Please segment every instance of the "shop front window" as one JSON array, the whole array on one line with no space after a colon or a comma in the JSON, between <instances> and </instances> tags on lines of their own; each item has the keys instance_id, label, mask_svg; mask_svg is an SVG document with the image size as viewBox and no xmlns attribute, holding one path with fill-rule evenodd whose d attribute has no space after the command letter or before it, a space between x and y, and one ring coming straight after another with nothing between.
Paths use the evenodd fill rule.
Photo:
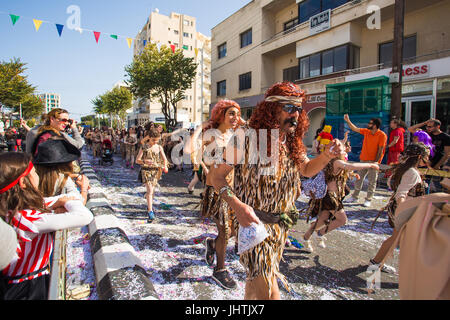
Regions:
<instances>
[{"instance_id":1,"label":"shop front window","mask_svg":"<svg viewBox=\"0 0 450 320\"><path fill-rule=\"evenodd\" d=\"M436 114L435 118L439 119L441 122L441 131L449 133L450 129L449 123L450 113L450 78L438 79L437 101L436 106Z\"/></svg>"}]
</instances>

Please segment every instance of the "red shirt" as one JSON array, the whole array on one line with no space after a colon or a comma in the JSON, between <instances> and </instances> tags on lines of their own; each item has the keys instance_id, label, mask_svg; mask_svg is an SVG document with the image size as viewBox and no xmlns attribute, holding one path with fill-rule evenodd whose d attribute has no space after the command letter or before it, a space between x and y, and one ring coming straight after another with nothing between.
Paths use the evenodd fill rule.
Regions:
<instances>
[{"instance_id":1,"label":"red shirt","mask_svg":"<svg viewBox=\"0 0 450 320\"><path fill-rule=\"evenodd\" d=\"M394 138L394 137L398 136L399 138L398 142L393 146L389 148L390 151L395 152L403 152L404 150L404 135L405 129L400 127L395 129L390 133L389 144L393 142Z\"/></svg>"}]
</instances>

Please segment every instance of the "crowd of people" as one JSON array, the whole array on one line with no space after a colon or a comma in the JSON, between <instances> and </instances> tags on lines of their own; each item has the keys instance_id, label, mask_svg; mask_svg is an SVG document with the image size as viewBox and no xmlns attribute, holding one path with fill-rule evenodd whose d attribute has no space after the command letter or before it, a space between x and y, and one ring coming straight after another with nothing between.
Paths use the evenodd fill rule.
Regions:
<instances>
[{"instance_id":1,"label":"crowd of people","mask_svg":"<svg viewBox=\"0 0 450 320\"><path fill-rule=\"evenodd\" d=\"M279 271L284 248L290 245L288 233L302 214L311 222L303 236L304 250L314 252L313 241L322 248L326 247L326 235L347 223L345 204L357 202L366 176L369 181L364 207L371 207L383 158L387 152L387 169L384 169L392 195L380 213L385 212L393 229L392 235L384 242L368 265L387 272L391 269L384 263L404 230L397 225L398 210L414 197L425 197L430 193L448 202L449 178L450 136L441 130L440 120L432 119L407 129L399 119L391 119L389 138L381 129L381 119L370 119L366 128L358 128L346 114L344 119L350 130L364 137L359 162L347 161L351 148L347 131L342 139L332 138L318 145L314 157L309 156L303 138L309 127L308 117L302 106L306 93L293 83L281 82L270 87L248 121L242 119L240 105L233 100L221 100L212 109L210 119L194 130L180 128L166 133L162 125L149 122L145 125L121 130L93 128L82 131L64 109L55 109L43 117L41 125L26 129L25 149L8 148L9 152L0 154L1 228L12 226L19 243L4 239L18 250L5 249L5 255L15 255L10 263L0 259L0 299L45 299L49 259L54 231L88 224L93 216L85 207L90 180L79 172L77 162L83 145L101 163L118 155L124 168L139 169L138 179L146 188L147 222L152 223L157 217L153 204L155 192L162 175L170 170L182 171L186 155L192 165L192 180L185 191L191 195L199 181L203 187L200 197L200 216L213 220L217 228L217 237L205 239L204 262L213 267L212 278L224 289L236 289L236 283L225 264L226 248L230 238L235 237L235 249L246 272L245 299L280 299L279 279L288 287L286 277ZM262 228L264 236L245 250L241 248L247 237ZM296 202L302 194L310 198L303 213L296 208ZM352 195L348 183L348 179L356 179ZM449 256L448 229L444 257ZM448 298L448 284L439 294ZM1 232L1 237L14 233L10 229ZM448 215L448 207L439 206L440 210ZM404 139L407 132L411 134L411 139Z\"/></svg>"},{"instance_id":2,"label":"crowd of people","mask_svg":"<svg viewBox=\"0 0 450 320\"><path fill-rule=\"evenodd\" d=\"M0 223L2 242L2 248L0 258L0 300L45 300L48 296L50 267L55 231L88 225L92 220L94 215L85 207L89 187L89 179L81 173L77 162L81 155L80 150L84 144L84 139L80 136L81 130L69 116L69 111L57 108L42 116L42 123L32 128L26 127L24 120L20 122L27 132L20 149L11 148L9 152L0 153Z\"/></svg>"}]
</instances>

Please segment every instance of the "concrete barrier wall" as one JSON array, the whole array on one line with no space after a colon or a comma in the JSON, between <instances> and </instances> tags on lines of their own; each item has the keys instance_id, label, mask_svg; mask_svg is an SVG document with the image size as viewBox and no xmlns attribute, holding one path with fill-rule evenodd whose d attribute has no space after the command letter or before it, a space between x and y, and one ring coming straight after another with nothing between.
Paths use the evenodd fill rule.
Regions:
<instances>
[{"instance_id":1,"label":"concrete barrier wall","mask_svg":"<svg viewBox=\"0 0 450 320\"><path fill-rule=\"evenodd\" d=\"M87 160L81 160L80 165L82 173L86 175L90 180L91 190L88 191L88 200L85 206L90 209L94 216L93 220L89 225L90 245L92 253L97 284L97 292L100 300L158 300L158 296L150 279L128 238L115 214L113 209L103 193L96 191L101 184L90 164Z\"/></svg>"}]
</instances>

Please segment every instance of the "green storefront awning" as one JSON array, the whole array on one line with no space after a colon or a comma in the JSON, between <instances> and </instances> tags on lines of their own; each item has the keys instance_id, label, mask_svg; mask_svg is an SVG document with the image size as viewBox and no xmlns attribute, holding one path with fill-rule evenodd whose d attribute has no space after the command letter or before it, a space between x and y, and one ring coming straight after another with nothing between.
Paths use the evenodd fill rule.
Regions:
<instances>
[{"instance_id":1,"label":"green storefront awning","mask_svg":"<svg viewBox=\"0 0 450 320\"><path fill-rule=\"evenodd\" d=\"M381 112L390 112L391 86L389 83L389 78L385 76L371 78L348 82L326 85L326 91L327 115L359 114Z\"/></svg>"}]
</instances>

